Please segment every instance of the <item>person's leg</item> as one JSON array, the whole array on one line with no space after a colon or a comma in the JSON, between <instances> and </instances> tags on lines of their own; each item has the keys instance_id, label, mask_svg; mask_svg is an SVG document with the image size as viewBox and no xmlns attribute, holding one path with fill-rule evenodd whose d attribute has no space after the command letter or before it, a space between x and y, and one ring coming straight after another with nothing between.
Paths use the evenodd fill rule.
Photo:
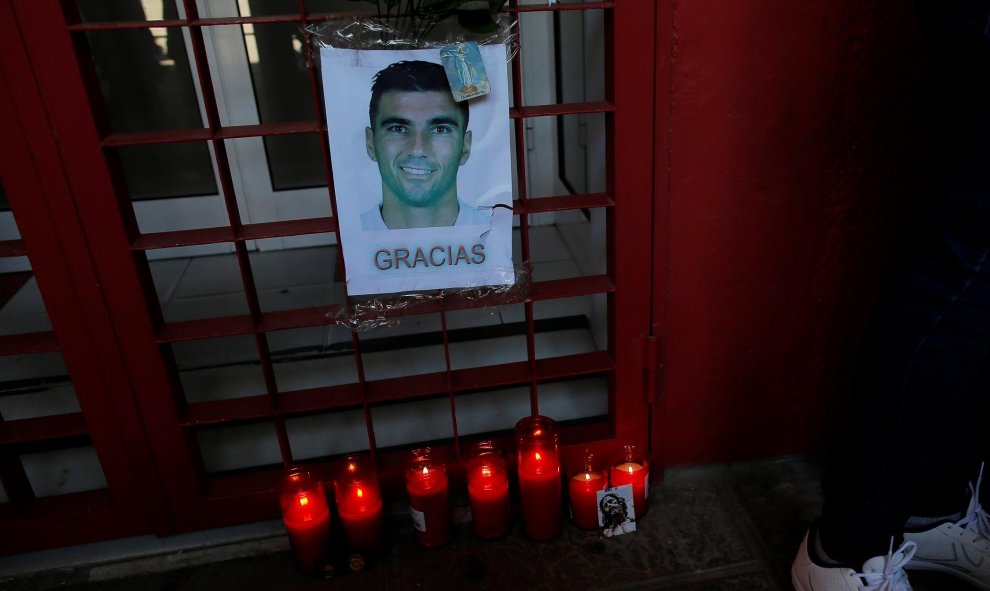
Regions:
<instances>
[{"instance_id":1,"label":"person's leg","mask_svg":"<svg viewBox=\"0 0 990 591\"><path fill-rule=\"evenodd\" d=\"M952 427L940 440L937 454L938 460L930 469L911 505L912 518L935 518L957 514L967 507L970 496L969 485L976 482L981 464L990 462L990 437L986 433L988 418L990 414L990 360L987 360L973 384L962 406L964 410L952 419ZM989 506L987 502L990 486L984 486L981 492L984 506ZM984 470L986 482L990 476L990 465Z\"/></svg>"},{"instance_id":2,"label":"person's leg","mask_svg":"<svg viewBox=\"0 0 990 591\"><path fill-rule=\"evenodd\" d=\"M859 363L856 395L851 399L846 431L824 481L825 502L819 523L820 541L830 559L855 565L888 551L892 535L898 538L928 475L939 463L938 452L945 437L954 430L953 419L973 411L965 407L971 389L990 353L990 225L971 217L938 224L941 229L918 243L899 270L879 304L864 341Z\"/></svg>"}]
</instances>

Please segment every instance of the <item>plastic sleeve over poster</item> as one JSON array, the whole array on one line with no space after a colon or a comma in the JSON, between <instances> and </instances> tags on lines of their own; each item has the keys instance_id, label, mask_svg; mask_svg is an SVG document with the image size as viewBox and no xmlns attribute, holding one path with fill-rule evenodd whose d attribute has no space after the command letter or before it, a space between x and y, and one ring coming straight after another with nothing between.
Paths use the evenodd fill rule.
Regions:
<instances>
[{"instance_id":1,"label":"plastic sleeve over poster","mask_svg":"<svg viewBox=\"0 0 990 591\"><path fill-rule=\"evenodd\" d=\"M344 256L348 295L391 294L440 289L515 285L517 273L512 261L512 182L507 45L450 44L424 49L369 49L328 46L327 39L338 38L349 25L318 36L340 238ZM469 80L453 91L448 80Z\"/></svg>"}]
</instances>

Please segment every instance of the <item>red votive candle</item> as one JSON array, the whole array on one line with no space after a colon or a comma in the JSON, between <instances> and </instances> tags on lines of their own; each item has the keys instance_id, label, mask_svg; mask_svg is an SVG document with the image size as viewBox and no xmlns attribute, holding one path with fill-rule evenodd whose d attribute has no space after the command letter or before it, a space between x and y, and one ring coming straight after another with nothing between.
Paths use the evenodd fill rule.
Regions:
<instances>
[{"instance_id":1,"label":"red votive candle","mask_svg":"<svg viewBox=\"0 0 990 591\"><path fill-rule=\"evenodd\" d=\"M436 547L445 544L449 540L450 522L449 489L445 465L435 460L430 447L413 451L411 461L405 476L407 491L409 495L410 511L412 518L417 542L426 547Z\"/></svg>"},{"instance_id":2,"label":"red votive candle","mask_svg":"<svg viewBox=\"0 0 990 591\"><path fill-rule=\"evenodd\" d=\"M517 423L516 432L518 463L518 471L524 530L529 537L538 541L546 541L554 538L559 534L561 526L561 488L558 437L555 422L550 418L538 415L524 418Z\"/></svg>"},{"instance_id":3,"label":"red votive candle","mask_svg":"<svg viewBox=\"0 0 990 591\"><path fill-rule=\"evenodd\" d=\"M568 479L568 489L572 519L576 526L583 529L595 529L599 528L598 519L597 492L607 488L608 480L605 471L597 468L592 454L586 452L580 469L573 472Z\"/></svg>"},{"instance_id":4,"label":"red votive candle","mask_svg":"<svg viewBox=\"0 0 990 591\"><path fill-rule=\"evenodd\" d=\"M480 537L493 538L504 536L509 531L509 499L508 492L509 486L504 459L492 441L483 441L475 445L470 451L466 465L469 494L471 505L474 532Z\"/></svg>"},{"instance_id":5,"label":"red votive candle","mask_svg":"<svg viewBox=\"0 0 990 591\"><path fill-rule=\"evenodd\" d=\"M300 467L293 467L284 476L280 500L283 521L287 531L296 567L301 571L309 573L315 571L320 561L325 560L328 554L330 527L330 513L322 483L316 474Z\"/></svg>"},{"instance_id":6,"label":"red votive candle","mask_svg":"<svg viewBox=\"0 0 990 591\"><path fill-rule=\"evenodd\" d=\"M338 512L348 545L352 552L374 555L381 551L382 500L374 466L369 456L352 456L345 459L339 478L335 480L335 491Z\"/></svg>"},{"instance_id":7,"label":"red votive candle","mask_svg":"<svg viewBox=\"0 0 990 591\"><path fill-rule=\"evenodd\" d=\"M632 488L635 514L637 519L641 518L648 511L649 468L649 464L645 454L640 447L627 443L614 458L610 472L610 483L613 488L626 484L631 484Z\"/></svg>"}]
</instances>

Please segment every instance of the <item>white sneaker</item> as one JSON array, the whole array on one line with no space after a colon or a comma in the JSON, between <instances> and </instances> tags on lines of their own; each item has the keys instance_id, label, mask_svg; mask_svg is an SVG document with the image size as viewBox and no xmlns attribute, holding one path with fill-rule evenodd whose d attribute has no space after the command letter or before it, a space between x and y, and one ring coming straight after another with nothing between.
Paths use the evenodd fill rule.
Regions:
<instances>
[{"instance_id":1,"label":"white sneaker","mask_svg":"<svg viewBox=\"0 0 990 591\"><path fill-rule=\"evenodd\" d=\"M826 564L814 555L813 549L809 548L809 539L814 533L813 527L805 537L792 566L792 583L796 591L913 591L903 567L910 561L915 549L914 542L906 542L895 552L892 547L886 556L877 556L866 561L860 573L851 568Z\"/></svg>"},{"instance_id":2,"label":"white sneaker","mask_svg":"<svg viewBox=\"0 0 990 591\"><path fill-rule=\"evenodd\" d=\"M905 538L917 543L917 553L907 568L912 569L942 572L965 580L980 589L990 591L990 518L979 502L979 494L983 471L982 467L975 487L970 483L971 498L965 515L959 521L942 523L927 530L914 532L905 532Z\"/></svg>"}]
</instances>

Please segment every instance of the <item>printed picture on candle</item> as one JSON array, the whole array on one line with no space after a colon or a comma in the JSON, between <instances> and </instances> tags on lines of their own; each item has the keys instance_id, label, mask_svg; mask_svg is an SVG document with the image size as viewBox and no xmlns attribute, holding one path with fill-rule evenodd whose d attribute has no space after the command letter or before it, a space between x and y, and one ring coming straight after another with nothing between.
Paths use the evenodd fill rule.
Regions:
<instances>
[{"instance_id":1,"label":"printed picture on candle","mask_svg":"<svg viewBox=\"0 0 990 591\"><path fill-rule=\"evenodd\" d=\"M321 63L340 237L343 247L348 295L355 295L482 285L512 285L516 279L511 258L512 185L508 82L505 46L488 45L479 47L490 84L490 93L469 100L455 101L438 49L410 50L358 50L321 47Z\"/></svg>"}]
</instances>

